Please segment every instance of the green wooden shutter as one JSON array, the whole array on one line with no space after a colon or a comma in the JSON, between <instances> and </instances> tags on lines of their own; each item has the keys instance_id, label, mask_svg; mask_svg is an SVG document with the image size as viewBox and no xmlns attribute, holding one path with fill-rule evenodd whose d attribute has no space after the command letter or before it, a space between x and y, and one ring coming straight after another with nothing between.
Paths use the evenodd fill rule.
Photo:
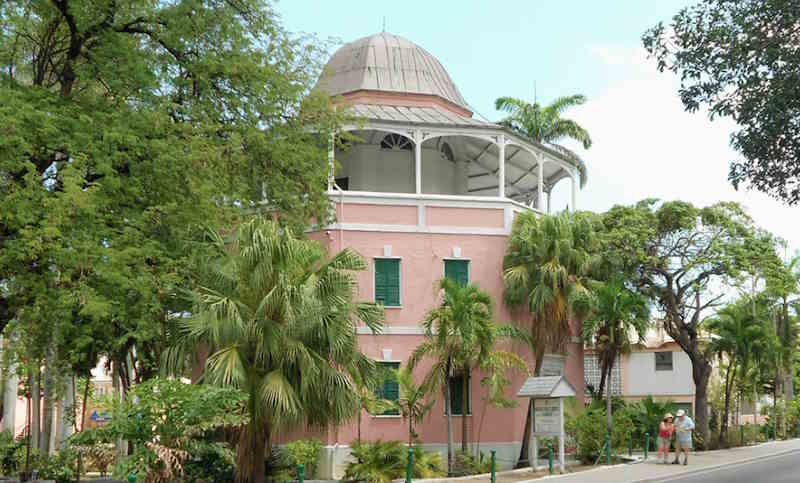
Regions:
<instances>
[{"instance_id":1,"label":"green wooden shutter","mask_svg":"<svg viewBox=\"0 0 800 483\"><path fill-rule=\"evenodd\" d=\"M400 260L396 259L374 259L375 275L375 301L381 303L385 306L400 306Z\"/></svg>"},{"instance_id":2,"label":"green wooden shutter","mask_svg":"<svg viewBox=\"0 0 800 483\"><path fill-rule=\"evenodd\" d=\"M469 282L469 262L466 260L445 260L445 277L452 279L462 286L466 286Z\"/></svg>"},{"instance_id":3,"label":"green wooden shutter","mask_svg":"<svg viewBox=\"0 0 800 483\"><path fill-rule=\"evenodd\" d=\"M462 375L451 377L449 382L451 406L453 415L463 415L463 389L464 379ZM468 394L466 408L467 406L467 414L471 413L471 400L469 378L466 379Z\"/></svg>"},{"instance_id":4,"label":"green wooden shutter","mask_svg":"<svg viewBox=\"0 0 800 483\"><path fill-rule=\"evenodd\" d=\"M395 378L388 377L384 379L383 384L379 389L378 397L391 401L395 401L399 399L399 385ZM386 369L391 369L395 370L399 369L400 364L393 362L380 362L379 364ZM380 414L384 415L399 415L399 411L396 409L391 409Z\"/></svg>"}]
</instances>

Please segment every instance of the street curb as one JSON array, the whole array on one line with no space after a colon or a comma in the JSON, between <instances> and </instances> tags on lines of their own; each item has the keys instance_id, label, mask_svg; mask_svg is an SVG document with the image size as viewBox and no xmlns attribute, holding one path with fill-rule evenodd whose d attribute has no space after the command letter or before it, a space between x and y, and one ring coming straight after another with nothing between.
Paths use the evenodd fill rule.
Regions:
<instances>
[{"instance_id":1,"label":"street curb","mask_svg":"<svg viewBox=\"0 0 800 483\"><path fill-rule=\"evenodd\" d=\"M626 483L647 483L668 482L676 479L707 472L712 472L720 469L734 467L761 460L784 456L788 454L800 452L800 448L795 448L771 454L758 456L740 460L733 463L725 463L691 470L666 476L650 477L642 479L626 480Z\"/></svg>"}]
</instances>

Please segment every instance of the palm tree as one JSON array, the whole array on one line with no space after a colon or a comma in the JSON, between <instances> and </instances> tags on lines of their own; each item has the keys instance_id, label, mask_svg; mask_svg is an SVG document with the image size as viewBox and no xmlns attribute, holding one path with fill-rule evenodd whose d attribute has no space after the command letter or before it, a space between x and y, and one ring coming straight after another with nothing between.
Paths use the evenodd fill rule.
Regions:
<instances>
[{"instance_id":1,"label":"palm tree","mask_svg":"<svg viewBox=\"0 0 800 483\"><path fill-rule=\"evenodd\" d=\"M585 166L577 154L558 143L564 139L572 139L581 143L585 149L589 149L593 143L587 131L573 120L562 118L562 113L572 107L584 104L587 99L582 95L572 95L557 98L550 105L542 106L536 101L532 104L524 100L511 97L501 97L495 100L495 108L509 114L500 123L537 142L548 145L576 162L580 171L582 183L586 180Z\"/></svg>"},{"instance_id":2,"label":"palm tree","mask_svg":"<svg viewBox=\"0 0 800 483\"><path fill-rule=\"evenodd\" d=\"M358 400L359 408L357 416L357 443L361 444L362 413L365 411L370 414L381 414L395 407L392 401L378 397L377 392L378 386L387 378L394 377L394 374L386 374L386 370L378 368L375 370L369 370L368 374L363 374L358 371L351 372L351 378L354 383Z\"/></svg>"},{"instance_id":3,"label":"palm tree","mask_svg":"<svg viewBox=\"0 0 800 483\"><path fill-rule=\"evenodd\" d=\"M755 360L754 356L759 353L759 346L764 343L767 334L761 320L751 309L750 303L744 300L720 309L714 318L710 320L707 326L712 336L708 348L711 353L716 354L722 359L727 358L724 381L724 407L719 436L720 445L724 441L727 433L730 407L730 396L736 380L738 370L743 377L747 374L750 368L750 363Z\"/></svg>"},{"instance_id":4,"label":"palm tree","mask_svg":"<svg viewBox=\"0 0 800 483\"><path fill-rule=\"evenodd\" d=\"M567 341L571 338L570 319L581 319L587 315L591 306L591 295L589 287L589 273L595 259L598 241L588 215L576 213L540 216L533 213L521 213L515 221L504 259L504 297L509 306L527 310L530 317L530 339L535 349L535 375L540 376L544 356L547 351L565 352ZM526 460L530 435L530 409L525 424L520 460Z\"/></svg>"},{"instance_id":5,"label":"palm tree","mask_svg":"<svg viewBox=\"0 0 800 483\"><path fill-rule=\"evenodd\" d=\"M510 115L499 122L513 129L540 143L555 144L565 138L573 139L581 143L585 149L589 149L593 143L588 132L573 120L562 118L562 113L572 107L581 105L586 102L586 97L579 94L560 97L547 106L542 106L536 101L532 104L521 99L510 97L499 97L495 103L495 108Z\"/></svg>"},{"instance_id":6,"label":"palm tree","mask_svg":"<svg viewBox=\"0 0 800 483\"><path fill-rule=\"evenodd\" d=\"M423 323L426 340L415 349L408 361L408 369L413 370L422 359L433 358L433 364L422 383L426 390L442 389L447 417L448 447L448 471L452 471L453 465L452 406L450 391L451 383L455 377L462 377L462 451L467 452L467 410L468 392L467 381L475 367L491 368L490 361L506 360L508 365L524 367L524 362L514 354L506 351L499 350L495 347L507 329L498 327L493 321L493 303L490 295L474 284L463 286L447 277L439 281L443 299L440 305L428 312ZM495 367L501 366L495 362Z\"/></svg>"},{"instance_id":7,"label":"palm tree","mask_svg":"<svg viewBox=\"0 0 800 483\"><path fill-rule=\"evenodd\" d=\"M395 376L399 386L399 397L394 403L397 408L404 419L408 421L408 443L409 448L417 438L417 434L414 429L415 425L421 423L426 415L432 408L435 401L426 401L427 395L425 386L421 384L416 384L413 379L412 373L408 368L403 368L395 372Z\"/></svg>"},{"instance_id":8,"label":"palm tree","mask_svg":"<svg viewBox=\"0 0 800 483\"><path fill-rule=\"evenodd\" d=\"M201 345L210 349L204 376L205 383L239 388L248 395L246 407L250 421L240 430L237 448L237 480L260 483L265 480L265 457L276 432L306 424L319 427L351 419L360 409L359 399L351 373L367 374L374 369L374 363L358 350L356 328L359 319L374 331L381 329L383 312L377 305L355 302L356 280L353 272L366 269L366 262L355 251L345 250L328 259L322 246L315 242L296 238L290 231L263 217L257 217L240 226L227 241L215 232L210 233L212 254L203 283L190 294L193 304L192 316L181 322L182 334L176 350L186 353Z\"/></svg>"},{"instance_id":9,"label":"palm tree","mask_svg":"<svg viewBox=\"0 0 800 483\"><path fill-rule=\"evenodd\" d=\"M612 414L611 375L614 363L619 355L630 353L632 343L631 336L635 333L640 341L645 337L649 321L649 308L645 298L629 289L618 279L613 279L607 282L598 284L593 291L594 299L592 314L584 323L583 330L585 340L594 342L600 362L601 374L598 396L602 397L603 390L606 383L607 416L607 430L610 435L612 428Z\"/></svg>"}]
</instances>

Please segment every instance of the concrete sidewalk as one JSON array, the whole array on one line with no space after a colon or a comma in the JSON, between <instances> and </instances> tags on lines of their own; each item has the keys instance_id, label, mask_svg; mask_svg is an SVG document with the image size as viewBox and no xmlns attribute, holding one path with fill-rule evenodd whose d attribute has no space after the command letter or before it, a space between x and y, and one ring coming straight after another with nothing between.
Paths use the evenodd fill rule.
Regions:
<instances>
[{"instance_id":1,"label":"concrete sidewalk","mask_svg":"<svg viewBox=\"0 0 800 483\"><path fill-rule=\"evenodd\" d=\"M695 472L706 471L722 466L730 466L768 457L791 452L800 452L800 438L791 440L765 443L755 446L745 447L696 453L691 453L688 466L678 465L664 465L656 461L652 452L649 459L638 463L599 468L571 474L549 476L528 481L532 483L553 480L558 483L575 483L580 482L603 483L634 483L655 482L677 476L690 474Z\"/></svg>"}]
</instances>

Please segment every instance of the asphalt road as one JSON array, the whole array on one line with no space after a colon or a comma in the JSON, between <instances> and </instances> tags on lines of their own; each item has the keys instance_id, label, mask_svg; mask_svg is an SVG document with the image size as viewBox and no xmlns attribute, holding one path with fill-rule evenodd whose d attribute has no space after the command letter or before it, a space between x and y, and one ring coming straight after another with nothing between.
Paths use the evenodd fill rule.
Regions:
<instances>
[{"instance_id":1,"label":"asphalt road","mask_svg":"<svg viewBox=\"0 0 800 483\"><path fill-rule=\"evenodd\" d=\"M800 482L800 450L783 455L762 459L747 463L727 466L723 468L687 475L655 480L660 483L743 483L795 483Z\"/></svg>"}]
</instances>

